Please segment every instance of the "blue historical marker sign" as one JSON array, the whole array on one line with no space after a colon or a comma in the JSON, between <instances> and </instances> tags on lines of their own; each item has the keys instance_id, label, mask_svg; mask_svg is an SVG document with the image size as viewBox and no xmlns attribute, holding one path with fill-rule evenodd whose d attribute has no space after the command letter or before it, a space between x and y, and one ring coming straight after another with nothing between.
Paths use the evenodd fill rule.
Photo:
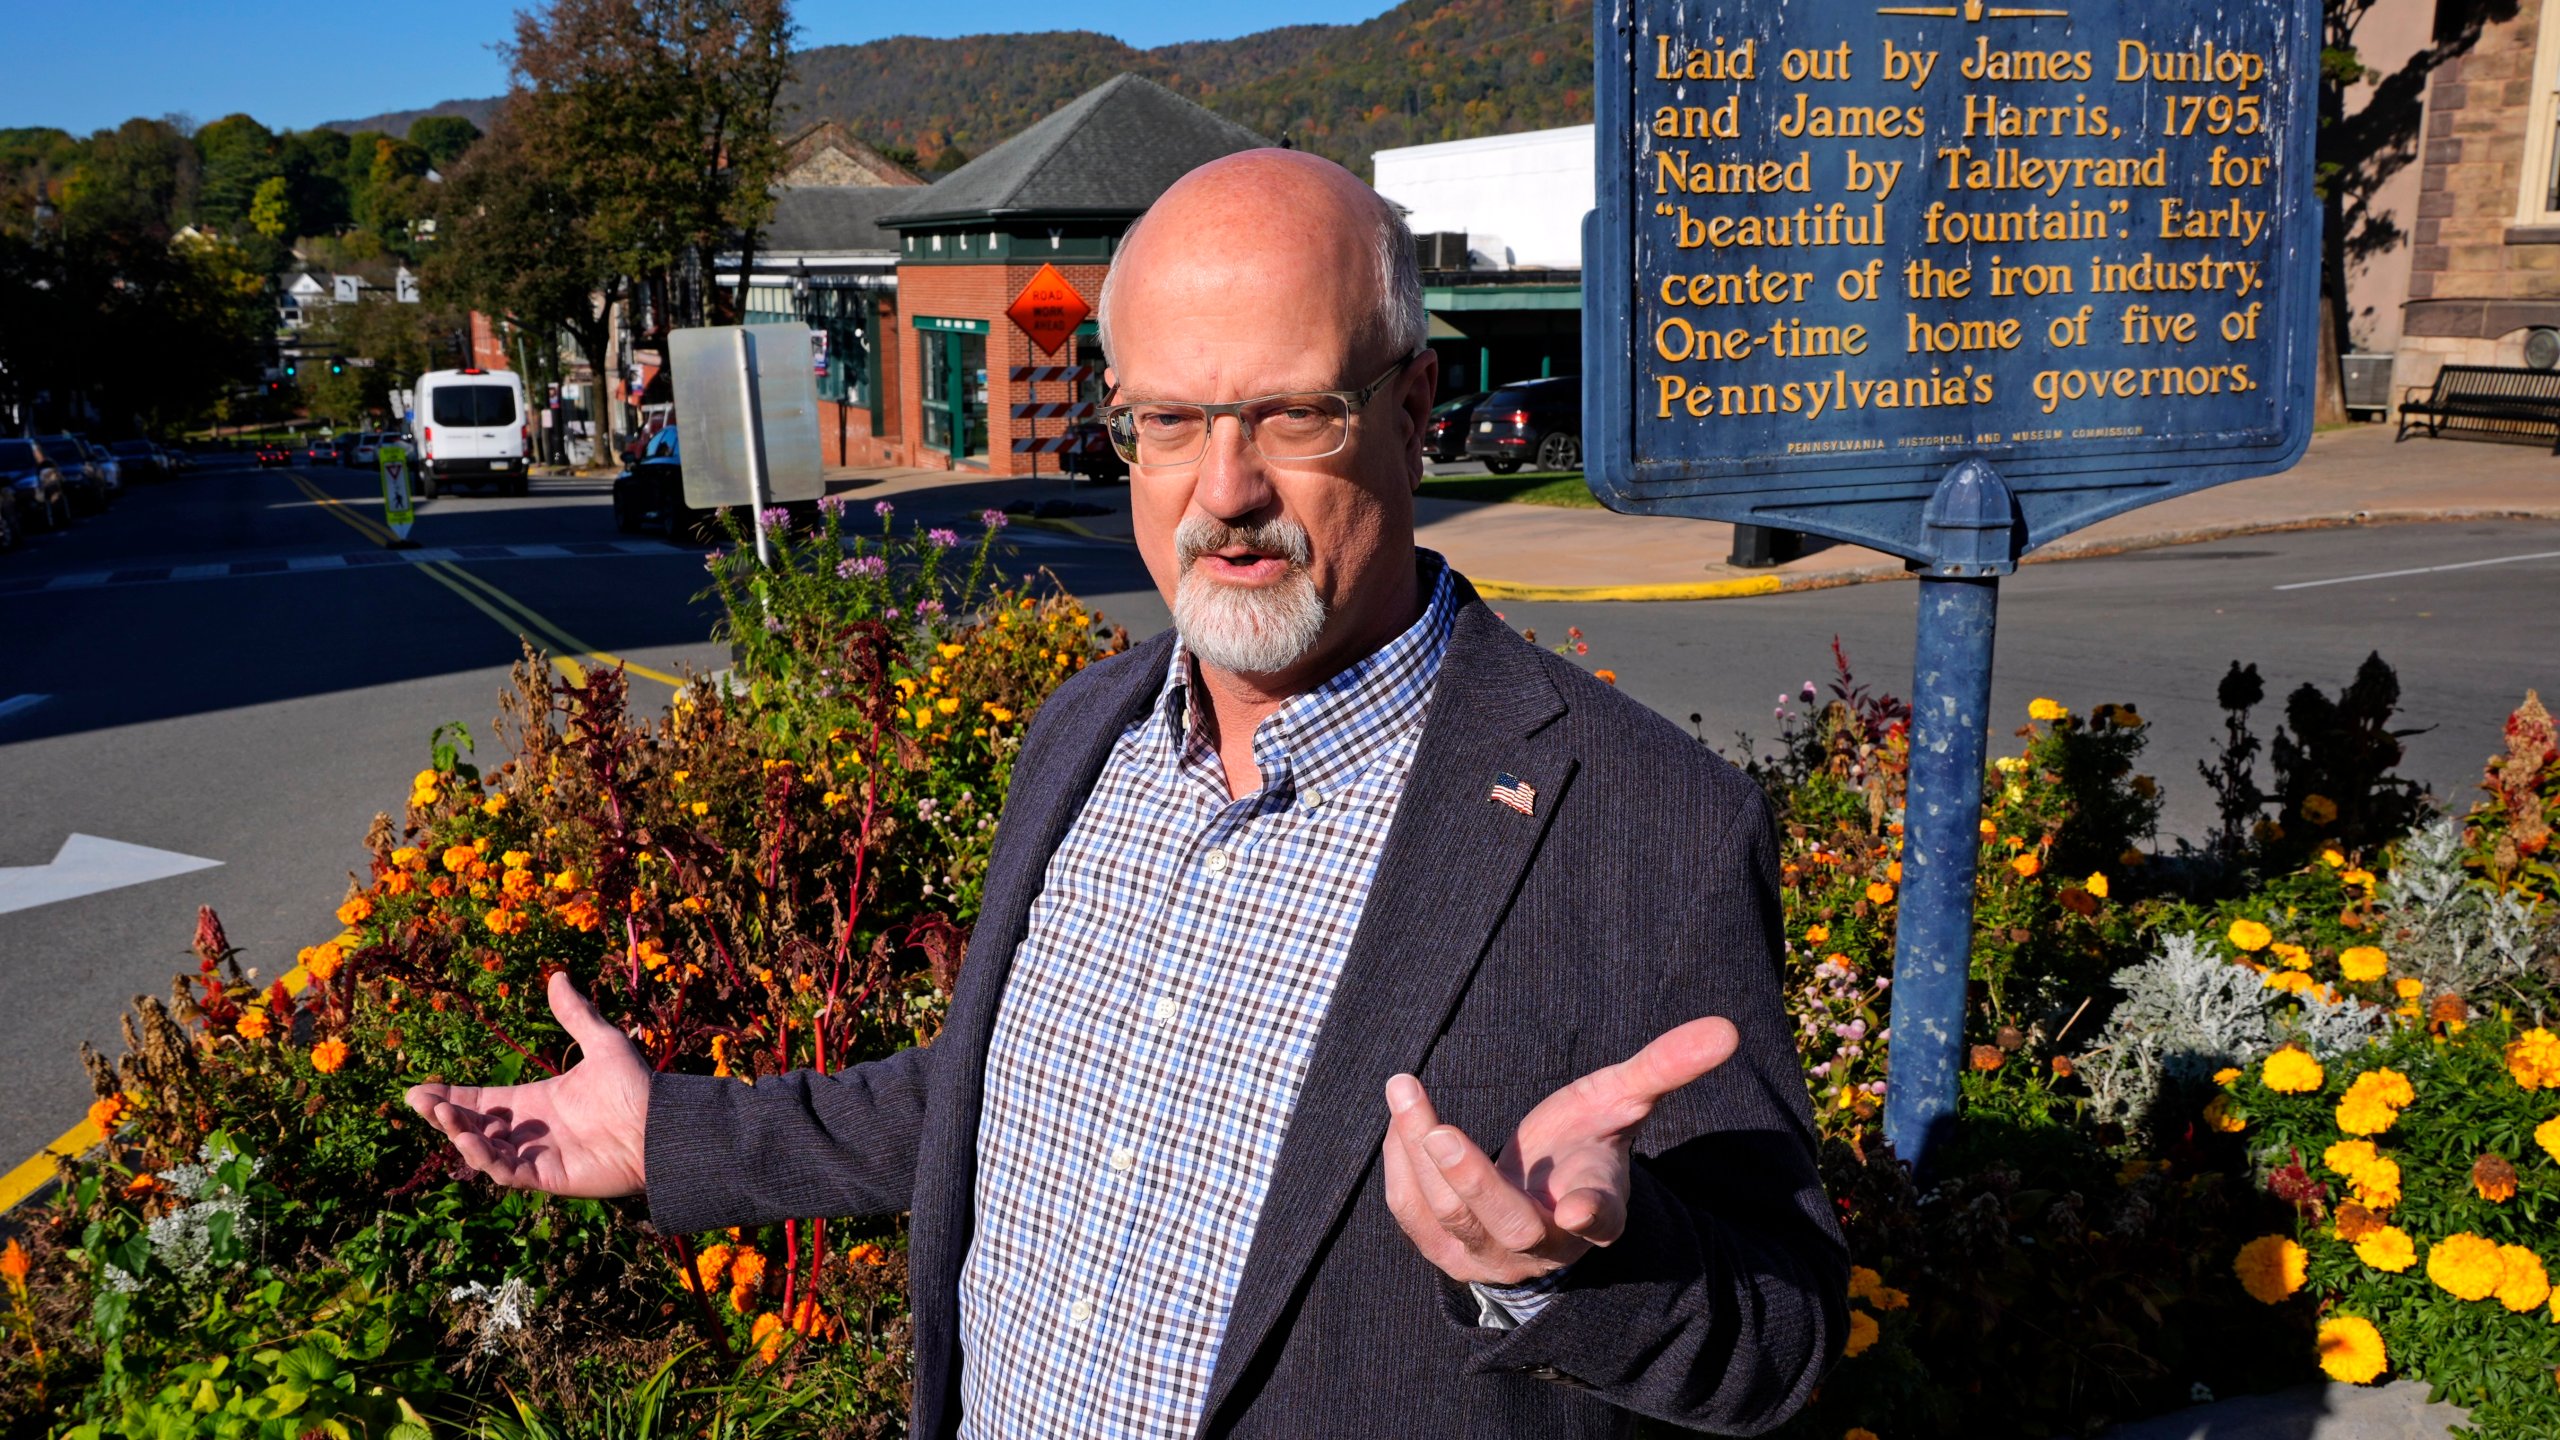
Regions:
<instances>
[{"instance_id":1,"label":"blue historical marker sign","mask_svg":"<svg viewBox=\"0 0 2560 1440\"><path fill-rule=\"evenodd\" d=\"M2015 499L2018 549L2157 499L2290 466L2308 443L2316 346L2319 213L2312 191L2319 11L2313 0L2178 6L2151 0L2063 0L2037 5L1622 0L1596 8L1599 207L1586 224L1586 450L1592 487L1612 509L1723 519L1826 534L1925 561L1939 558L1922 509L1956 464L1987 462Z\"/></svg>"}]
</instances>

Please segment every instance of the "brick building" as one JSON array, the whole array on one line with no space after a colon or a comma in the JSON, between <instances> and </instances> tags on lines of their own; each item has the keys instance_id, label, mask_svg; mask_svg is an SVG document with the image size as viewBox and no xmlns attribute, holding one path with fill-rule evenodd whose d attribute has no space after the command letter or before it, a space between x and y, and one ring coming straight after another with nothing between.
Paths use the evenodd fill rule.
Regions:
<instances>
[{"instance_id":1,"label":"brick building","mask_svg":"<svg viewBox=\"0 0 2560 1440\"><path fill-rule=\"evenodd\" d=\"M1090 318L1056 354L1042 354L1004 312L1046 264L1053 266L1091 307L1123 232L1174 180L1201 163L1270 142L1143 78L1124 74L1085 94L928 187L839 162L847 153L824 135L804 134L812 160L776 191L776 211L760 235L746 280L749 322L805 321L829 335L830 371L820 382L822 446L829 464L896 464L1001 475L1056 471L1056 456L1017 452L1016 442L1061 437L1073 419L1017 417L1021 405L1093 401L1099 386L1017 382L1012 370L1034 365L1100 368L1102 360ZM730 257L721 283L736 283L739 257Z\"/></svg>"}]
</instances>

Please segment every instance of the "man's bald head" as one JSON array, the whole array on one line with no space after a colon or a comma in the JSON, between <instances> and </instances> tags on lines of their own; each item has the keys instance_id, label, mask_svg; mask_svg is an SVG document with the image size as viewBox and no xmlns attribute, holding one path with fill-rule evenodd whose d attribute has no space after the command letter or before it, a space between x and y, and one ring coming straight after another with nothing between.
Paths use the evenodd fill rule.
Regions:
<instances>
[{"instance_id":1,"label":"man's bald head","mask_svg":"<svg viewBox=\"0 0 2560 1440\"><path fill-rule=\"evenodd\" d=\"M1411 233L1395 210L1370 187L1333 162L1296 150L1262 149L1234 154L1197 167L1168 188L1125 236L1102 288L1098 315L1103 351L1112 355L1115 301L1141 285L1175 292L1152 297L1181 308L1183 291L1207 295L1238 285L1281 289L1306 306L1333 309L1353 345L1353 361L1386 363L1422 348L1428 331Z\"/></svg>"}]
</instances>

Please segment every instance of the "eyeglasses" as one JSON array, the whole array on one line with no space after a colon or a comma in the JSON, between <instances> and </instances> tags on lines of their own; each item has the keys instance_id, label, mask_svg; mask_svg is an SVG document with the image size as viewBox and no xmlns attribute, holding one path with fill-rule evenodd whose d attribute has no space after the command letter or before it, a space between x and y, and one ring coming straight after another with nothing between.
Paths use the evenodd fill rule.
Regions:
<instances>
[{"instance_id":1,"label":"eyeglasses","mask_svg":"<svg viewBox=\"0 0 2560 1440\"><path fill-rule=\"evenodd\" d=\"M1424 352L1418 350L1402 358L1370 384L1359 389L1276 394L1221 404L1149 402L1105 406L1101 413L1103 425L1120 457L1134 465L1177 467L1195 463L1204 453L1216 417L1227 414L1238 419L1245 440L1269 460L1312 460L1334 455L1347 443L1351 418L1382 388Z\"/></svg>"}]
</instances>

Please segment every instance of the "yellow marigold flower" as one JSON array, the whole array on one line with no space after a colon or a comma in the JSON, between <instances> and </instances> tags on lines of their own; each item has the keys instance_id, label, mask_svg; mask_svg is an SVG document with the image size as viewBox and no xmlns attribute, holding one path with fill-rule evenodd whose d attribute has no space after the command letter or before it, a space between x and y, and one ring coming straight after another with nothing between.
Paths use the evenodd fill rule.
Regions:
<instances>
[{"instance_id":1,"label":"yellow marigold flower","mask_svg":"<svg viewBox=\"0 0 2560 1440\"><path fill-rule=\"evenodd\" d=\"M2441 1288L2467 1301L2485 1300L2495 1293L2505 1278L2505 1261L2497 1244L2476 1234L2460 1231L2433 1244L2427 1258L2427 1278Z\"/></svg>"},{"instance_id":2,"label":"yellow marigold flower","mask_svg":"<svg viewBox=\"0 0 2560 1440\"><path fill-rule=\"evenodd\" d=\"M2370 890L2377 884L2376 878L2371 871L2363 868L2355 868L2346 871L2341 878L2346 883Z\"/></svg>"},{"instance_id":3,"label":"yellow marigold flower","mask_svg":"<svg viewBox=\"0 0 2560 1440\"><path fill-rule=\"evenodd\" d=\"M2316 1343L2322 1370L2332 1378L2345 1383L2366 1384L2381 1376L2388 1367L2387 1353L2381 1335L2369 1320L2353 1315L2337 1315L2320 1323Z\"/></svg>"},{"instance_id":4,"label":"yellow marigold flower","mask_svg":"<svg viewBox=\"0 0 2560 1440\"><path fill-rule=\"evenodd\" d=\"M2240 951L2253 953L2267 947L2273 940L2272 933L2267 926L2255 920L2241 919L2233 921L2226 936Z\"/></svg>"},{"instance_id":5,"label":"yellow marigold flower","mask_svg":"<svg viewBox=\"0 0 2560 1440\"><path fill-rule=\"evenodd\" d=\"M2544 1088L2560 1088L2560 1038L2547 1028L2537 1027L2527 1031L2506 1047L2504 1057L2507 1068L2519 1086L2529 1091Z\"/></svg>"},{"instance_id":6,"label":"yellow marigold flower","mask_svg":"<svg viewBox=\"0 0 2560 1440\"><path fill-rule=\"evenodd\" d=\"M2348 981L2363 983L2381 979L2387 971L2388 956L2381 948L2370 946L2357 946L2344 949L2339 958L2341 972Z\"/></svg>"},{"instance_id":7,"label":"yellow marigold flower","mask_svg":"<svg viewBox=\"0 0 2560 1440\"><path fill-rule=\"evenodd\" d=\"M1893 902L1895 892L1892 886L1882 882L1870 882L1865 888L1865 895L1870 902L1880 905Z\"/></svg>"},{"instance_id":8,"label":"yellow marigold flower","mask_svg":"<svg viewBox=\"0 0 2560 1440\"><path fill-rule=\"evenodd\" d=\"M706 816L711 808L708 802L702 801L695 801L689 807L691 813L698 817Z\"/></svg>"},{"instance_id":9,"label":"yellow marigold flower","mask_svg":"<svg viewBox=\"0 0 2560 1440\"><path fill-rule=\"evenodd\" d=\"M2065 717L2070 713L2068 709L2055 700L2039 697L2030 702L2029 713L2032 720L2049 723Z\"/></svg>"},{"instance_id":10,"label":"yellow marigold flower","mask_svg":"<svg viewBox=\"0 0 2560 1440\"><path fill-rule=\"evenodd\" d=\"M990 705L986 708L990 719L999 724L1010 722L1014 717L1014 712L1006 707Z\"/></svg>"},{"instance_id":11,"label":"yellow marigold flower","mask_svg":"<svg viewBox=\"0 0 2560 1440\"><path fill-rule=\"evenodd\" d=\"M2325 825L2335 821L2338 813L2335 803L2323 795L2313 794L2305 797L2301 806L2301 815L2315 824Z\"/></svg>"},{"instance_id":12,"label":"yellow marigold flower","mask_svg":"<svg viewBox=\"0 0 2560 1440\"><path fill-rule=\"evenodd\" d=\"M2404 1000L2415 1000L2423 994L2424 988L2423 982L2414 978L2404 977L2394 983L2395 995Z\"/></svg>"},{"instance_id":13,"label":"yellow marigold flower","mask_svg":"<svg viewBox=\"0 0 2560 1440\"><path fill-rule=\"evenodd\" d=\"M692 772L688 769L680 769L673 772L672 779L675 784L685 784L690 778Z\"/></svg>"},{"instance_id":14,"label":"yellow marigold flower","mask_svg":"<svg viewBox=\"0 0 2560 1440\"><path fill-rule=\"evenodd\" d=\"M111 1095L94 1101L88 1108L87 1115L90 1122L103 1134L112 1134L129 1106L122 1095Z\"/></svg>"},{"instance_id":15,"label":"yellow marigold flower","mask_svg":"<svg viewBox=\"0 0 2560 1440\"><path fill-rule=\"evenodd\" d=\"M2552 1288L2544 1264L2535 1252L2525 1247L2511 1244L2499 1246L2498 1253L2503 1267L2500 1281L2494 1293L2496 1299L2510 1312L2521 1313L2540 1308L2552 1296Z\"/></svg>"},{"instance_id":16,"label":"yellow marigold flower","mask_svg":"<svg viewBox=\"0 0 2560 1440\"><path fill-rule=\"evenodd\" d=\"M488 816L495 817L501 814L509 805L509 797L502 792L491 796L478 807Z\"/></svg>"},{"instance_id":17,"label":"yellow marigold flower","mask_svg":"<svg viewBox=\"0 0 2560 1440\"><path fill-rule=\"evenodd\" d=\"M957 658L963 652L965 647L959 644L944 643L937 646L937 652L942 659L948 660Z\"/></svg>"},{"instance_id":18,"label":"yellow marigold flower","mask_svg":"<svg viewBox=\"0 0 2560 1440\"><path fill-rule=\"evenodd\" d=\"M2304 993L2315 989L2315 984L2307 974L2293 970L2272 970L2266 974L2262 982L2262 988L2272 988L2291 993Z\"/></svg>"},{"instance_id":19,"label":"yellow marigold flower","mask_svg":"<svg viewBox=\"0 0 2560 1440\"><path fill-rule=\"evenodd\" d=\"M1868 1266L1853 1265L1847 1285L1847 1296L1852 1299L1868 1299L1883 1285L1880 1272Z\"/></svg>"},{"instance_id":20,"label":"yellow marigold flower","mask_svg":"<svg viewBox=\"0 0 2560 1440\"><path fill-rule=\"evenodd\" d=\"M331 1038L322 1041L313 1047L310 1053L310 1059L314 1069L323 1074L334 1073L342 1067L348 1057L349 1049L343 1040Z\"/></svg>"},{"instance_id":21,"label":"yellow marigold flower","mask_svg":"<svg viewBox=\"0 0 2560 1440\"><path fill-rule=\"evenodd\" d=\"M2325 1072L2318 1061L2298 1048L2289 1046L2271 1053L2262 1064L2262 1078L2267 1087L2280 1093L2309 1093L2319 1090L2325 1082Z\"/></svg>"},{"instance_id":22,"label":"yellow marigold flower","mask_svg":"<svg viewBox=\"0 0 2560 1440\"><path fill-rule=\"evenodd\" d=\"M417 772L413 779L413 790L433 790L442 784L442 773L432 768L427 768Z\"/></svg>"},{"instance_id":23,"label":"yellow marigold flower","mask_svg":"<svg viewBox=\"0 0 2560 1440\"><path fill-rule=\"evenodd\" d=\"M2383 1067L2360 1075L2351 1083L2336 1109L2336 1117L2340 1130L2351 1135L2372 1135L2388 1131L2396 1121L2399 1111L2414 1101L2414 1091L2406 1075Z\"/></svg>"},{"instance_id":24,"label":"yellow marigold flower","mask_svg":"<svg viewBox=\"0 0 2560 1440\"><path fill-rule=\"evenodd\" d=\"M2109 898L2110 888L2108 878L2101 872L2093 872L2084 880L2082 888L2095 897L2101 899Z\"/></svg>"},{"instance_id":25,"label":"yellow marigold flower","mask_svg":"<svg viewBox=\"0 0 2560 1440\"><path fill-rule=\"evenodd\" d=\"M553 889L563 892L574 892L579 886L579 877L573 869L565 869L550 878L549 883Z\"/></svg>"},{"instance_id":26,"label":"yellow marigold flower","mask_svg":"<svg viewBox=\"0 0 2560 1440\"><path fill-rule=\"evenodd\" d=\"M501 858L503 866L511 870L522 869L530 863L533 857L530 853L518 850L504 851Z\"/></svg>"},{"instance_id":27,"label":"yellow marigold flower","mask_svg":"<svg viewBox=\"0 0 2560 1440\"><path fill-rule=\"evenodd\" d=\"M2235 1257L2234 1270L2247 1292L2262 1303L2271 1305L2280 1303L2300 1288L2307 1274L2307 1251L2290 1237L2271 1234L2254 1239L2243 1246Z\"/></svg>"},{"instance_id":28,"label":"yellow marigold flower","mask_svg":"<svg viewBox=\"0 0 2560 1440\"><path fill-rule=\"evenodd\" d=\"M1998 826L1993 820L1985 819L1979 822L1979 833L1983 839L1993 838L1998 832Z\"/></svg>"},{"instance_id":29,"label":"yellow marigold flower","mask_svg":"<svg viewBox=\"0 0 2560 1440\"><path fill-rule=\"evenodd\" d=\"M2226 1067L2214 1073L2212 1078L2215 1085L2226 1086L2243 1076L2243 1071L2234 1067Z\"/></svg>"},{"instance_id":30,"label":"yellow marigold flower","mask_svg":"<svg viewBox=\"0 0 2560 1440\"><path fill-rule=\"evenodd\" d=\"M2333 869L2341 868L2346 864L2344 855L2338 850L2334 848L2324 848L2320 854L2319 858L2322 864Z\"/></svg>"},{"instance_id":31,"label":"yellow marigold flower","mask_svg":"<svg viewBox=\"0 0 2560 1440\"><path fill-rule=\"evenodd\" d=\"M471 845L457 845L446 848L441 857L442 867L449 873L461 873L478 861L479 851Z\"/></svg>"},{"instance_id":32,"label":"yellow marigold flower","mask_svg":"<svg viewBox=\"0 0 2560 1440\"><path fill-rule=\"evenodd\" d=\"M418 863L421 859L421 852L415 847L396 847L390 854L390 862L395 868L406 869L421 868Z\"/></svg>"},{"instance_id":33,"label":"yellow marigold flower","mask_svg":"<svg viewBox=\"0 0 2560 1440\"><path fill-rule=\"evenodd\" d=\"M1873 1315L1864 1310L1852 1308L1849 1313L1849 1330L1844 1354L1852 1358L1862 1355L1880 1340L1880 1325Z\"/></svg>"},{"instance_id":34,"label":"yellow marigold flower","mask_svg":"<svg viewBox=\"0 0 2560 1440\"><path fill-rule=\"evenodd\" d=\"M2202 1113L2207 1125L2215 1131L2223 1133L2236 1133L2246 1128L2246 1120L2232 1112L2230 1103L2231 1097L2226 1094L2217 1094L2208 1101Z\"/></svg>"},{"instance_id":35,"label":"yellow marigold flower","mask_svg":"<svg viewBox=\"0 0 2560 1440\"><path fill-rule=\"evenodd\" d=\"M2341 1101L2335 1112L2336 1123L2342 1132L2352 1135L2374 1135L2386 1132L2396 1123L2398 1112L2390 1107L2352 1096Z\"/></svg>"},{"instance_id":36,"label":"yellow marigold flower","mask_svg":"<svg viewBox=\"0 0 2560 1440\"><path fill-rule=\"evenodd\" d=\"M2387 1157L2377 1157L2373 1163L2351 1181L2351 1192L2356 1201L2377 1212L2385 1212L2397 1206L2402 1198L2401 1182L2402 1174L2397 1162Z\"/></svg>"},{"instance_id":37,"label":"yellow marigold flower","mask_svg":"<svg viewBox=\"0 0 2560 1440\"><path fill-rule=\"evenodd\" d=\"M2283 965L2296 970L2307 970L2311 963L2310 954L2306 947L2284 942L2276 942L2270 945L2269 950Z\"/></svg>"},{"instance_id":38,"label":"yellow marigold flower","mask_svg":"<svg viewBox=\"0 0 2560 1440\"><path fill-rule=\"evenodd\" d=\"M2009 867L2022 878L2033 878L2041 871L2041 860L2033 853L2022 853L2013 857L2009 862Z\"/></svg>"},{"instance_id":39,"label":"yellow marigold flower","mask_svg":"<svg viewBox=\"0 0 2560 1440\"><path fill-rule=\"evenodd\" d=\"M2416 1256L2411 1238L2405 1231L2393 1226L2385 1225L2370 1231L2354 1242L2355 1253L2362 1262L2373 1268L2395 1274L2405 1272L2415 1263Z\"/></svg>"},{"instance_id":40,"label":"yellow marigold flower","mask_svg":"<svg viewBox=\"0 0 2560 1440\"><path fill-rule=\"evenodd\" d=\"M2536 1142L2556 1162L2560 1162L2560 1117L2554 1117L2538 1126L2533 1134Z\"/></svg>"},{"instance_id":41,"label":"yellow marigold flower","mask_svg":"<svg viewBox=\"0 0 2560 1440\"><path fill-rule=\"evenodd\" d=\"M2380 1158L2376 1147L2368 1140L2346 1140L2332 1143L2323 1153L2323 1163L2329 1170L2351 1179L2369 1168Z\"/></svg>"}]
</instances>

